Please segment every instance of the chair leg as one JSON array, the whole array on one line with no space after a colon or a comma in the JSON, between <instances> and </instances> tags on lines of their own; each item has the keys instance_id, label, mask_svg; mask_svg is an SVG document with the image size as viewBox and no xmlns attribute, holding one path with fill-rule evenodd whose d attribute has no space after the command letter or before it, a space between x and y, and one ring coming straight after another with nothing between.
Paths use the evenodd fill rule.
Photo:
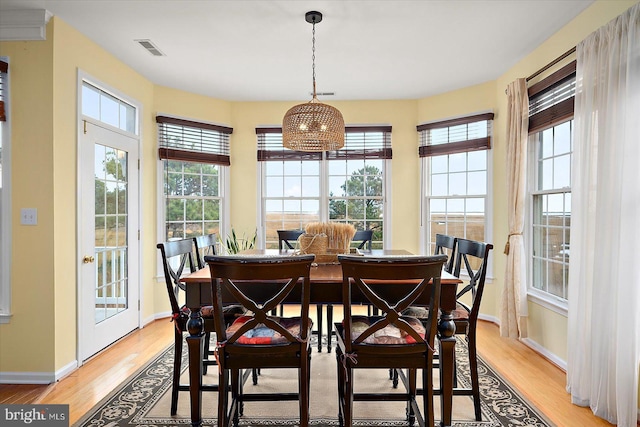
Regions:
<instances>
[{"instance_id":1,"label":"chair leg","mask_svg":"<svg viewBox=\"0 0 640 427\"><path fill-rule=\"evenodd\" d=\"M300 427L308 427L309 421L309 405L310 401L309 397L310 389L309 387L310 383L310 360L305 353L300 357L304 358L300 366L298 379L299 385L299 411L300 421L299 423Z\"/></svg>"},{"instance_id":2,"label":"chair leg","mask_svg":"<svg viewBox=\"0 0 640 427\"><path fill-rule=\"evenodd\" d=\"M222 368L219 370L218 381L218 427L228 427L228 389L229 385L228 370Z\"/></svg>"},{"instance_id":3,"label":"chair leg","mask_svg":"<svg viewBox=\"0 0 640 427\"><path fill-rule=\"evenodd\" d=\"M344 426L351 427L353 423L353 394L354 390L353 381L353 369L349 366L349 362L347 362L347 368L343 371L344 379L344 406L343 410L344 414Z\"/></svg>"},{"instance_id":4,"label":"chair leg","mask_svg":"<svg viewBox=\"0 0 640 427\"><path fill-rule=\"evenodd\" d=\"M434 401L433 374L433 360L428 360L425 369L422 370L423 404L423 416L426 426L432 427L435 425L434 410Z\"/></svg>"},{"instance_id":5,"label":"chair leg","mask_svg":"<svg viewBox=\"0 0 640 427\"><path fill-rule=\"evenodd\" d=\"M478 366L476 344L476 337L475 330L472 330L467 337L468 350L469 354L470 372L475 414L476 421L481 421L482 417L481 416L480 393L479 389Z\"/></svg>"},{"instance_id":6,"label":"chair leg","mask_svg":"<svg viewBox=\"0 0 640 427\"><path fill-rule=\"evenodd\" d=\"M208 331L205 335L204 342L204 353L203 351L204 356L204 360L209 360L210 350L210 334ZM203 375L207 375L208 365L207 363L203 363Z\"/></svg>"},{"instance_id":7,"label":"chair leg","mask_svg":"<svg viewBox=\"0 0 640 427\"><path fill-rule=\"evenodd\" d=\"M323 306L322 304L318 304L316 305L317 313L317 323L318 321L317 329L318 347L318 352L322 352L322 329L323 331L322 322L322 314Z\"/></svg>"},{"instance_id":8,"label":"chair leg","mask_svg":"<svg viewBox=\"0 0 640 427\"><path fill-rule=\"evenodd\" d=\"M327 352L331 354L332 346L331 342L332 340L332 333L333 311L333 306L331 305L327 305Z\"/></svg>"},{"instance_id":9,"label":"chair leg","mask_svg":"<svg viewBox=\"0 0 640 427\"><path fill-rule=\"evenodd\" d=\"M338 402L338 423L340 427L344 427L344 390L345 382L344 373L344 369L340 359L341 357L341 352L337 346L336 351L337 380Z\"/></svg>"},{"instance_id":10,"label":"chair leg","mask_svg":"<svg viewBox=\"0 0 640 427\"><path fill-rule=\"evenodd\" d=\"M182 351L183 340L182 333L175 328L174 345L174 353L173 374L172 383L171 404L170 415L176 415L177 411L178 398L179 394L179 386L181 369Z\"/></svg>"},{"instance_id":11,"label":"chair leg","mask_svg":"<svg viewBox=\"0 0 640 427\"><path fill-rule=\"evenodd\" d=\"M244 402L242 398L243 390L242 391L243 386L241 377L242 373L239 369L233 369L231 372L231 384L232 402L231 407L230 422L232 422L235 427L239 426L239 417L243 414Z\"/></svg>"},{"instance_id":12,"label":"chair leg","mask_svg":"<svg viewBox=\"0 0 640 427\"><path fill-rule=\"evenodd\" d=\"M407 410L406 410L409 426L414 426L416 418L413 405L415 401L416 392L417 388L417 369L413 368L407 369L408 379L408 386L407 395L408 393L407 402Z\"/></svg>"}]
</instances>

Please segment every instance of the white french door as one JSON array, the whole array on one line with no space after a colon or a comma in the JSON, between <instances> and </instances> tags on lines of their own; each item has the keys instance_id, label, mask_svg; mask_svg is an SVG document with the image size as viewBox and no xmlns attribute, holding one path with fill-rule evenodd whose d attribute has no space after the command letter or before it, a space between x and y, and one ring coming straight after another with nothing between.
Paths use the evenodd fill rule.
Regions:
<instances>
[{"instance_id":1,"label":"white french door","mask_svg":"<svg viewBox=\"0 0 640 427\"><path fill-rule=\"evenodd\" d=\"M139 326L139 281L138 266L139 262L138 233L138 173L139 146L138 139L116 129L84 120L84 130L80 132L79 155L80 196L79 205L80 240L79 245L79 348L80 363L122 337Z\"/></svg>"}]
</instances>

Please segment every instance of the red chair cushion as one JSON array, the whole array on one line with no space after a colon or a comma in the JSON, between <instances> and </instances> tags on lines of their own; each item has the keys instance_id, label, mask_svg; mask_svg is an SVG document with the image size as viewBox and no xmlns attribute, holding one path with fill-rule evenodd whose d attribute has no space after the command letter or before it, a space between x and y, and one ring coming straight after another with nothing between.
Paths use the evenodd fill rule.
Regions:
<instances>
[{"instance_id":1,"label":"red chair cushion","mask_svg":"<svg viewBox=\"0 0 640 427\"><path fill-rule=\"evenodd\" d=\"M264 324L259 324L258 326L244 333L236 342L237 344L262 345L278 344L290 342L278 332L265 326ZM300 337L302 323L300 317L284 318L273 316L268 317L281 325L295 337ZM232 324L226 330L228 337L232 336L241 326L252 318L251 316L240 316L234 320ZM311 333L312 322L309 318L309 331L306 332L308 337Z\"/></svg>"}]
</instances>

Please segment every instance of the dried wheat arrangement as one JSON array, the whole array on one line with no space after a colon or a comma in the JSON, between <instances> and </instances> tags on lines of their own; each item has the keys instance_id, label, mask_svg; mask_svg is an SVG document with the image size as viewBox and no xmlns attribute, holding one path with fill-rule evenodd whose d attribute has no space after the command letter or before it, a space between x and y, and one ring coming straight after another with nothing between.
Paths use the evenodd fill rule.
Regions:
<instances>
[{"instance_id":1,"label":"dried wheat arrangement","mask_svg":"<svg viewBox=\"0 0 640 427\"><path fill-rule=\"evenodd\" d=\"M308 234L325 234L328 238L328 248L330 252L337 253L348 253L351 241L356 231L354 226L350 224L330 222L328 223L317 222L315 223L310 223L305 226L305 232Z\"/></svg>"}]
</instances>

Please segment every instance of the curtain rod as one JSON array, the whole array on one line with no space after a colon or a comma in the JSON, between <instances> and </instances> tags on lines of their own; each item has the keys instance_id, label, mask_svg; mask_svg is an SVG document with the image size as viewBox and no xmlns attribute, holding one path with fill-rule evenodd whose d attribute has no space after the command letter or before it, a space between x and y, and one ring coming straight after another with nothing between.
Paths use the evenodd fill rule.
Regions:
<instances>
[{"instance_id":1,"label":"curtain rod","mask_svg":"<svg viewBox=\"0 0 640 427\"><path fill-rule=\"evenodd\" d=\"M566 52L551 62L532 74L528 77L526 79L527 82L545 71L556 64L575 52L576 52L576 47L574 46Z\"/></svg>"},{"instance_id":2,"label":"curtain rod","mask_svg":"<svg viewBox=\"0 0 640 427\"><path fill-rule=\"evenodd\" d=\"M550 68L570 55L576 52L576 47L574 46L566 52L561 55L549 63L526 78L526 82L530 82L529 81ZM507 89L505 89L505 94L507 93Z\"/></svg>"}]
</instances>

